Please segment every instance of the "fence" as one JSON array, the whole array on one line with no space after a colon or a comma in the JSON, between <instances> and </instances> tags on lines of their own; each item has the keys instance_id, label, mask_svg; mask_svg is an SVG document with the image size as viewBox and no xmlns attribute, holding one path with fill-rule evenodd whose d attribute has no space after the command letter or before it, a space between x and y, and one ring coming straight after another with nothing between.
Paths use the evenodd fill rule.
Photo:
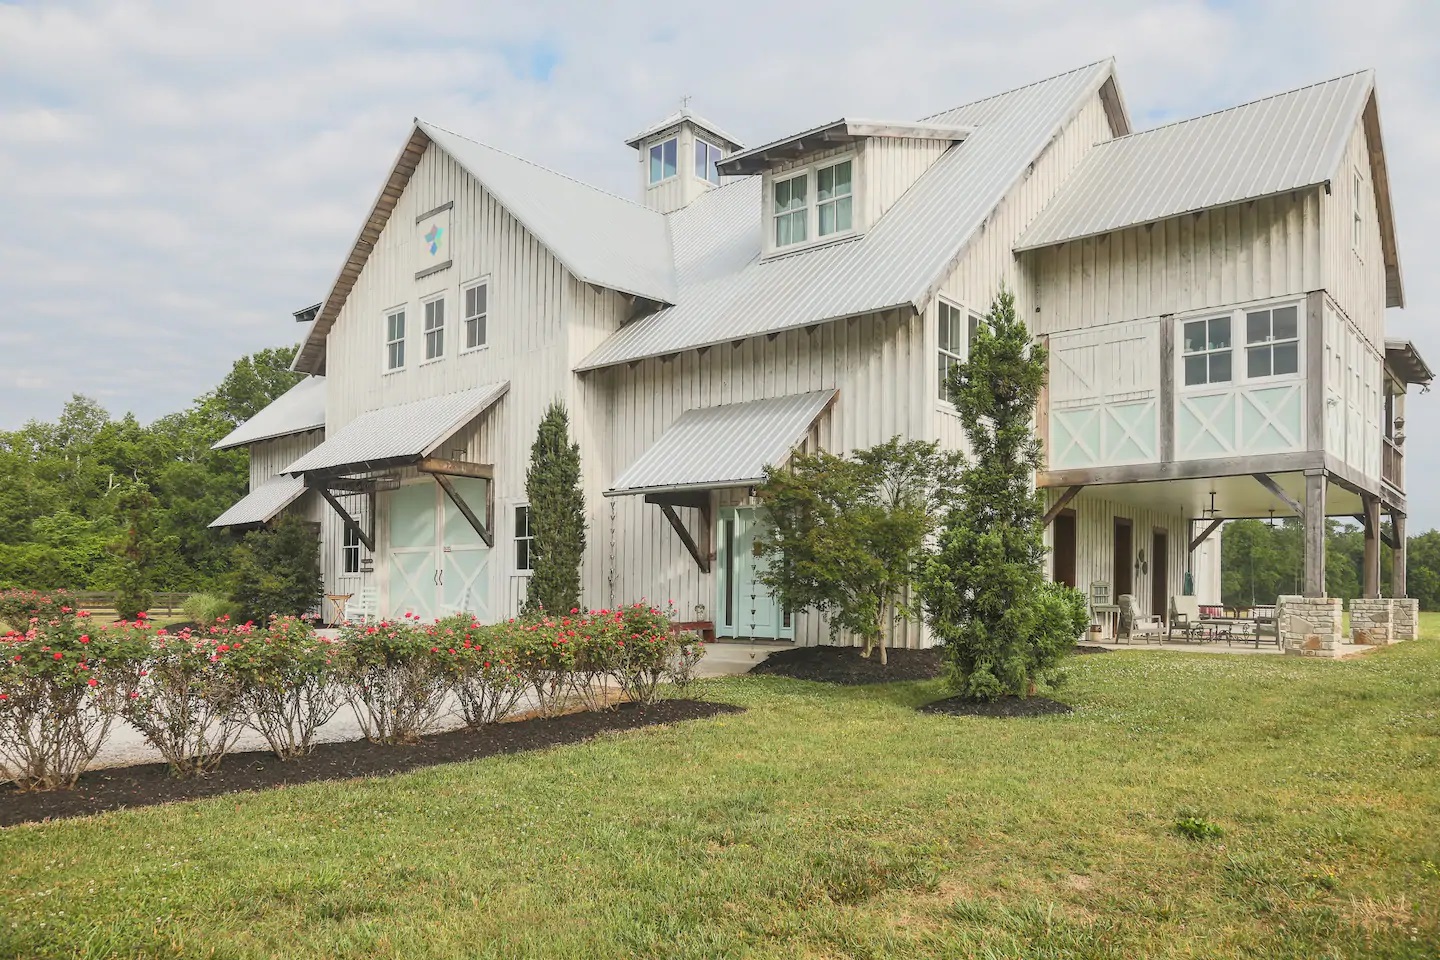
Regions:
<instances>
[{"instance_id":1,"label":"fence","mask_svg":"<svg viewBox=\"0 0 1440 960\"><path fill-rule=\"evenodd\" d=\"M94 611L115 611L116 591L70 591L79 609ZM167 616L174 616L180 609L183 604L192 594L188 592L153 592L148 612L153 615L163 614Z\"/></svg>"}]
</instances>

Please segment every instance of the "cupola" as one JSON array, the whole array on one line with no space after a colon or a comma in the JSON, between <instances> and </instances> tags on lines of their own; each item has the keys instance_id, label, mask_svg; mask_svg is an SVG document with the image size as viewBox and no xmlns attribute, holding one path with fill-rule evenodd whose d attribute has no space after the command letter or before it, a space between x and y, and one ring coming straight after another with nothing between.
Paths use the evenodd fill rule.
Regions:
<instances>
[{"instance_id":1,"label":"cupola","mask_svg":"<svg viewBox=\"0 0 1440 960\"><path fill-rule=\"evenodd\" d=\"M744 148L741 143L692 111L683 103L679 110L627 140L627 145L637 150L641 193L645 205L664 214L682 208L707 191L720 185L721 177L716 168L717 162Z\"/></svg>"}]
</instances>

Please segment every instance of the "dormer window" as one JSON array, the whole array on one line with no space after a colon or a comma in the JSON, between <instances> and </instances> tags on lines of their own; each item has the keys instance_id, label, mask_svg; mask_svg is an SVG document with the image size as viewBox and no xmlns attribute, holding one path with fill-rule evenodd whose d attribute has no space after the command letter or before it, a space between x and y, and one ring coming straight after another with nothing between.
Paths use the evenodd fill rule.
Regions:
<instances>
[{"instance_id":1,"label":"dormer window","mask_svg":"<svg viewBox=\"0 0 1440 960\"><path fill-rule=\"evenodd\" d=\"M842 237L855 231L855 160L853 156L838 160L831 159L801 170L775 174L771 183L772 250L777 250L805 243Z\"/></svg>"},{"instance_id":2,"label":"dormer window","mask_svg":"<svg viewBox=\"0 0 1440 960\"><path fill-rule=\"evenodd\" d=\"M853 194L852 161L845 161L817 170L818 237L847 232L852 229L852 210Z\"/></svg>"},{"instance_id":3,"label":"dormer window","mask_svg":"<svg viewBox=\"0 0 1440 960\"><path fill-rule=\"evenodd\" d=\"M776 248L803 242L807 239L807 224L809 213L807 201L809 173L802 173L784 180L777 180L774 185L774 235Z\"/></svg>"},{"instance_id":4,"label":"dormer window","mask_svg":"<svg viewBox=\"0 0 1440 960\"><path fill-rule=\"evenodd\" d=\"M675 177L677 173L678 151L678 138L671 138L660 143L652 145L649 152L649 183L653 185Z\"/></svg>"},{"instance_id":5,"label":"dormer window","mask_svg":"<svg viewBox=\"0 0 1440 960\"><path fill-rule=\"evenodd\" d=\"M695 141L695 176L718 186L720 179L716 165L723 157L723 151L717 146L697 137Z\"/></svg>"}]
</instances>

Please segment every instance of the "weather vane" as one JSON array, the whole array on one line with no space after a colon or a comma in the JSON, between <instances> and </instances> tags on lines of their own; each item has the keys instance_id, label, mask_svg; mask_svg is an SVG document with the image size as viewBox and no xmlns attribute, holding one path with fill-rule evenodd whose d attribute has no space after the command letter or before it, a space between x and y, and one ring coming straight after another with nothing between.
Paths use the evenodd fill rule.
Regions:
<instances>
[{"instance_id":1,"label":"weather vane","mask_svg":"<svg viewBox=\"0 0 1440 960\"><path fill-rule=\"evenodd\" d=\"M681 106L682 110L688 108L688 105L692 98L690 95L683 95L681 98Z\"/></svg>"}]
</instances>

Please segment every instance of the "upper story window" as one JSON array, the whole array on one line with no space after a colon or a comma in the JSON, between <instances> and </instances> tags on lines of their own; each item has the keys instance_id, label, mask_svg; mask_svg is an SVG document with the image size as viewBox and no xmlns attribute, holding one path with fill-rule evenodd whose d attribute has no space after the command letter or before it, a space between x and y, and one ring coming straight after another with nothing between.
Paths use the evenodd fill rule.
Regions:
<instances>
[{"instance_id":1,"label":"upper story window","mask_svg":"<svg viewBox=\"0 0 1440 960\"><path fill-rule=\"evenodd\" d=\"M1189 386L1230 382L1232 378L1232 359L1231 316L1223 316L1185 322L1183 329L1183 357L1185 384Z\"/></svg>"},{"instance_id":2,"label":"upper story window","mask_svg":"<svg viewBox=\"0 0 1440 960\"><path fill-rule=\"evenodd\" d=\"M723 153L719 147L696 137L695 144L695 176L718 186L720 179L716 165L723 157Z\"/></svg>"},{"instance_id":3,"label":"upper story window","mask_svg":"<svg viewBox=\"0 0 1440 960\"><path fill-rule=\"evenodd\" d=\"M1352 175L1353 188L1352 199L1353 214L1352 219L1352 248L1357 254L1361 254L1363 235L1363 181L1360 173L1356 170Z\"/></svg>"},{"instance_id":4,"label":"upper story window","mask_svg":"<svg viewBox=\"0 0 1440 960\"><path fill-rule=\"evenodd\" d=\"M942 400L950 401L949 387L950 375L957 366L968 358L969 348L978 333L980 318L942 300L938 302L938 397Z\"/></svg>"},{"instance_id":5,"label":"upper story window","mask_svg":"<svg viewBox=\"0 0 1440 960\"><path fill-rule=\"evenodd\" d=\"M514 521L514 535L516 555L516 571L533 571L533 564L532 547L534 538L530 523L529 505L520 505L515 508Z\"/></svg>"},{"instance_id":6,"label":"upper story window","mask_svg":"<svg viewBox=\"0 0 1440 960\"><path fill-rule=\"evenodd\" d=\"M1298 333L1298 306L1291 305L1246 313L1246 334L1247 378L1255 378L1293 374L1298 371L1299 338Z\"/></svg>"},{"instance_id":7,"label":"upper story window","mask_svg":"<svg viewBox=\"0 0 1440 960\"><path fill-rule=\"evenodd\" d=\"M463 346L464 350L472 350L485 346L487 342L488 295L488 282L479 282L465 289L464 293Z\"/></svg>"},{"instance_id":8,"label":"upper story window","mask_svg":"<svg viewBox=\"0 0 1440 960\"><path fill-rule=\"evenodd\" d=\"M361 546L358 529L347 525L344 529L344 536L342 548L342 572L348 574L359 573L361 564L360 550Z\"/></svg>"},{"instance_id":9,"label":"upper story window","mask_svg":"<svg viewBox=\"0 0 1440 960\"><path fill-rule=\"evenodd\" d=\"M649 153L649 183L653 185L676 176L677 170L678 144L678 138L672 138L651 146Z\"/></svg>"},{"instance_id":10,"label":"upper story window","mask_svg":"<svg viewBox=\"0 0 1440 960\"><path fill-rule=\"evenodd\" d=\"M771 184L772 249L784 248L809 241L843 236L855 230L855 161L852 157L821 163L801 171L777 174Z\"/></svg>"},{"instance_id":11,"label":"upper story window","mask_svg":"<svg viewBox=\"0 0 1440 960\"><path fill-rule=\"evenodd\" d=\"M852 210L853 196L852 161L846 161L819 169L816 173L817 185L816 193L818 221L817 235L823 237L852 230Z\"/></svg>"},{"instance_id":12,"label":"upper story window","mask_svg":"<svg viewBox=\"0 0 1440 960\"><path fill-rule=\"evenodd\" d=\"M808 172L782 180L777 180L774 185L774 243L777 248L805 241L807 237L808 211L807 198Z\"/></svg>"},{"instance_id":13,"label":"upper story window","mask_svg":"<svg viewBox=\"0 0 1440 960\"><path fill-rule=\"evenodd\" d=\"M406 317L405 310L401 308L388 313L386 317L386 370L390 371L402 369L405 365L405 337Z\"/></svg>"},{"instance_id":14,"label":"upper story window","mask_svg":"<svg viewBox=\"0 0 1440 960\"><path fill-rule=\"evenodd\" d=\"M443 297L424 302L423 332L424 336L424 359L428 361L444 357L445 301Z\"/></svg>"}]
</instances>

